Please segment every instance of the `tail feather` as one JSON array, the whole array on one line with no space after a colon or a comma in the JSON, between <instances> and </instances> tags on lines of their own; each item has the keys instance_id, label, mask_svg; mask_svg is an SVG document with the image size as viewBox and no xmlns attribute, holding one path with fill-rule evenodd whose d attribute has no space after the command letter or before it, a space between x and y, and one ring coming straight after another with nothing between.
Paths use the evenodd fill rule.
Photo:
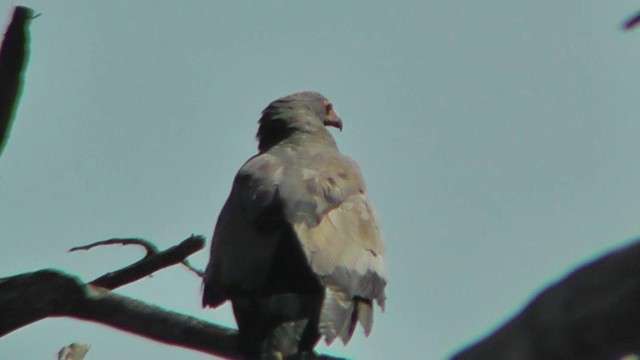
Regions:
<instances>
[{"instance_id":1,"label":"tail feather","mask_svg":"<svg viewBox=\"0 0 640 360\"><path fill-rule=\"evenodd\" d=\"M372 304L370 300L362 299L358 299L356 304L357 312L357 317L359 322L364 330L365 336L369 336L371 332L373 324L373 309Z\"/></svg>"},{"instance_id":2,"label":"tail feather","mask_svg":"<svg viewBox=\"0 0 640 360\"><path fill-rule=\"evenodd\" d=\"M357 303L351 300L350 310L349 308L350 314L350 319L345 323L343 328L340 334L340 338L342 342L346 345L350 340L353 334L358 321L356 307Z\"/></svg>"},{"instance_id":3,"label":"tail feather","mask_svg":"<svg viewBox=\"0 0 640 360\"><path fill-rule=\"evenodd\" d=\"M330 345L339 335L342 339L343 334L349 327L348 323L351 322L353 310L353 302L343 293L339 291L334 291L331 287L327 287L325 294L325 298L321 309L319 331L324 336L326 344Z\"/></svg>"},{"instance_id":4,"label":"tail feather","mask_svg":"<svg viewBox=\"0 0 640 360\"><path fill-rule=\"evenodd\" d=\"M338 336L345 345L350 341L358 321L364 329L366 337L371 333L373 322L373 312L372 303L370 300L359 298L352 298L337 289L331 287L327 287L320 317L320 333L325 337L325 341L329 346Z\"/></svg>"}]
</instances>

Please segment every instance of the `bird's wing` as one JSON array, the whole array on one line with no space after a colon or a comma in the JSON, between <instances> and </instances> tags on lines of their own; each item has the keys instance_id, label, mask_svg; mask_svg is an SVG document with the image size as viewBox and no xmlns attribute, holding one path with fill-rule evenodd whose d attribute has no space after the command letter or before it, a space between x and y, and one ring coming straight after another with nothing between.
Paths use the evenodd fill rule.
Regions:
<instances>
[{"instance_id":1,"label":"bird's wing","mask_svg":"<svg viewBox=\"0 0 640 360\"><path fill-rule=\"evenodd\" d=\"M283 228L282 212L277 199L277 189L282 177L283 169L280 161L275 157L268 154L260 154L247 161L235 177L231 192L219 216L212 240L210 261L205 272L203 300L203 305L217 306L232 296L249 293L263 286Z\"/></svg>"},{"instance_id":2,"label":"bird's wing","mask_svg":"<svg viewBox=\"0 0 640 360\"><path fill-rule=\"evenodd\" d=\"M383 245L375 212L365 192L365 186L357 164L334 150L312 154L292 152L290 148L279 152L260 154L245 163L235 178L231 193L220 214L212 241L210 262L205 273L203 302L207 305L216 306L235 294L243 294L264 286L278 243L288 226L293 229L310 267L325 287L325 296L320 317L320 330L329 344L338 336L346 343L353 333L356 323L360 322L367 334L371 331L373 316L372 301L384 308L386 280L384 276Z\"/></svg>"},{"instance_id":3,"label":"bird's wing","mask_svg":"<svg viewBox=\"0 0 640 360\"><path fill-rule=\"evenodd\" d=\"M302 172L293 178L283 177L279 190L287 220L292 225L312 269L319 277L326 288L320 323L321 332L329 344L339 336L344 343L348 342L353 332L356 322L360 322L368 335L372 326L372 300L384 307L386 282L382 257L384 250L377 219L372 206L366 195L364 181L356 163L337 152L320 152L305 160L304 165L296 167Z\"/></svg>"}]
</instances>

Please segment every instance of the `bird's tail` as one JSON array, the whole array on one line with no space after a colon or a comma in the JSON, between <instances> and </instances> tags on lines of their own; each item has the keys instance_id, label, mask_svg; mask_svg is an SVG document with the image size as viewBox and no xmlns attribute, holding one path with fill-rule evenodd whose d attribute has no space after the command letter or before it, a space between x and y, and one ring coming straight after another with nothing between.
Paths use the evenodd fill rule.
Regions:
<instances>
[{"instance_id":1,"label":"bird's tail","mask_svg":"<svg viewBox=\"0 0 640 360\"><path fill-rule=\"evenodd\" d=\"M359 298L352 298L343 292L329 285L326 290L325 297L320 316L320 332L324 337L327 344L330 345L338 336L345 345L350 341L358 321L363 328L366 336L370 334L373 323L373 314L372 301L367 299Z\"/></svg>"}]
</instances>

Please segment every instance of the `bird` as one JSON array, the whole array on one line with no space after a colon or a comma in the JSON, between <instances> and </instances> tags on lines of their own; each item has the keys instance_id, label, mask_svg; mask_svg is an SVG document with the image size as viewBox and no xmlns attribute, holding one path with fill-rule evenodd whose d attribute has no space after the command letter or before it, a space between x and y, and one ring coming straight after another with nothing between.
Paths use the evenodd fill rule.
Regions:
<instances>
[{"instance_id":1,"label":"bird","mask_svg":"<svg viewBox=\"0 0 640 360\"><path fill-rule=\"evenodd\" d=\"M230 299L239 331L240 350L244 359L284 358L294 354L311 353L322 337L329 346L337 337L346 345L360 322L366 337L372 331L374 303L384 312L386 279L383 259L384 247L378 219L367 193L363 176L356 162L341 153L328 127L334 127L342 131L343 123L328 99L318 92L304 91L282 97L272 102L262 111L257 132L258 152L243 164L234 179L231 191L218 217L211 243L209 262L204 273L202 302L204 307L217 307Z\"/></svg>"}]
</instances>

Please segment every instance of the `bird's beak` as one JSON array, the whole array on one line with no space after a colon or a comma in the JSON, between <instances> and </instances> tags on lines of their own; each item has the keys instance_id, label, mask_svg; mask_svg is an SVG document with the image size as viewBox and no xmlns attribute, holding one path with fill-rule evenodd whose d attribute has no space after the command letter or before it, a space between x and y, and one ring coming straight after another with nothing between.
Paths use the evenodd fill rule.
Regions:
<instances>
[{"instance_id":1,"label":"bird's beak","mask_svg":"<svg viewBox=\"0 0 640 360\"><path fill-rule=\"evenodd\" d=\"M341 132L343 128L343 124L341 118L336 116L330 119L325 120L324 123L325 126L330 126L338 128Z\"/></svg>"}]
</instances>

